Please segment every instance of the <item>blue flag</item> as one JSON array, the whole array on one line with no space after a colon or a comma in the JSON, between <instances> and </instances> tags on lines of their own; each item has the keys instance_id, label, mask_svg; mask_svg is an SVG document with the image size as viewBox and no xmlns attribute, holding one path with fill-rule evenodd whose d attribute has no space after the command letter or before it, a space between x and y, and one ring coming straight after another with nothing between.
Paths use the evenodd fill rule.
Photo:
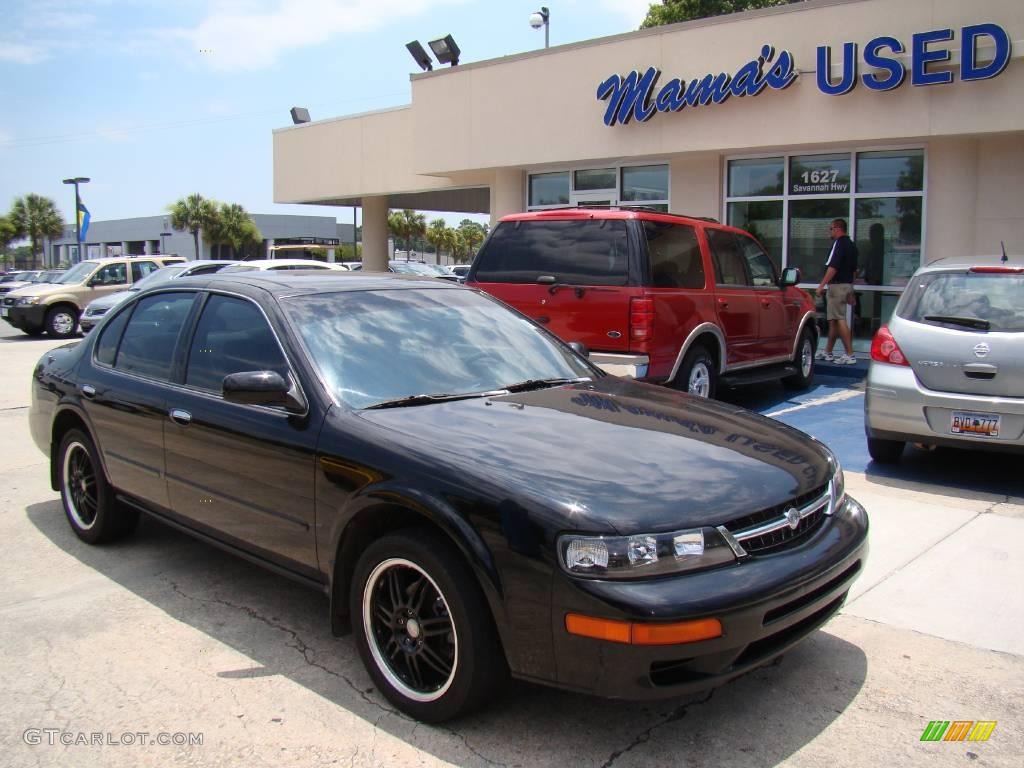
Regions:
<instances>
[{"instance_id":1,"label":"blue flag","mask_svg":"<svg viewBox=\"0 0 1024 768\"><path fill-rule=\"evenodd\" d=\"M90 213L83 202L79 201L77 214L80 232L80 237L83 242L86 240L87 233L90 222Z\"/></svg>"}]
</instances>

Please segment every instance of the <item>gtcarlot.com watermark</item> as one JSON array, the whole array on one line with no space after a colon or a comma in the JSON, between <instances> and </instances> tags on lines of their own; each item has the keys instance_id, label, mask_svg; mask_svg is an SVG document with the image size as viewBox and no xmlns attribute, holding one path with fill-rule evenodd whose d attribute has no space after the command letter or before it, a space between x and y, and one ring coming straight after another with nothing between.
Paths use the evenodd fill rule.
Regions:
<instances>
[{"instance_id":1,"label":"gtcarlot.com watermark","mask_svg":"<svg viewBox=\"0 0 1024 768\"><path fill-rule=\"evenodd\" d=\"M143 732L79 732L53 728L28 728L23 733L23 743L32 746L44 745L51 746L151 746L202 746L204 733L161 732L157 733Z\"/></svg>"}]
</instances>

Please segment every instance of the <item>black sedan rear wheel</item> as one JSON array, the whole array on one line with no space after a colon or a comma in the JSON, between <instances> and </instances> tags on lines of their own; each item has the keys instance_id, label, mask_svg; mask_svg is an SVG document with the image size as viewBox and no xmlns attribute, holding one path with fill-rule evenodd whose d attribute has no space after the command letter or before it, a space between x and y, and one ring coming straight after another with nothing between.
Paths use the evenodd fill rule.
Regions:
<instances>
[{"instance_id":1,"label":"black sedan rear wheel","mask_svg":"<svg viewBox=\"0 0 1024 768\"><path fill-rule=\"evenodd\" d=\"M80 430L71 430L64 435L57 455L59 484L63 506L71 528L79 538L91 544L98 544L116 539L132 531L138 519L138 513L118 504L102 470L95 447L90 438Z\"/></svg>"},{"instance_id":2,"label":"black sedan rear wheel","mask_svg":"<svg viewBox=\"0 0 1024 768\"><path fill-rule=\"evenodd\" d=\"M364 663L378 688L401 710L424 722L438 722L454 718L481 705L495 689L506 669L487 604L474 577L452 544L440 535L425 529L411 529L386 536L369 545L357 563L351 596L351 612L356 624L356 641Z\"/></svg>"}]
</instances>

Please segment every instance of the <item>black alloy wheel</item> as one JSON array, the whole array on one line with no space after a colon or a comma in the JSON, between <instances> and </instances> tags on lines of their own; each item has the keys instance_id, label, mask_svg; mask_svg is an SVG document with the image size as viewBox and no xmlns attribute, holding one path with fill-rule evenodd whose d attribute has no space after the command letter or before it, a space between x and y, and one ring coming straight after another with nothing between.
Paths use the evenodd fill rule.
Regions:
<instances>
[{"instance_id":1,"label":"black alloy wheel","mask_svg":"<svg viewBox=\"0 0 1024 768\"><path fill-rule=\"evenodd\" d=\"M100 465L95 447L87 435L76 429L68 432L62 439L57 456L59 485L63 507L71 528L79 538L91 544L97 544L117 539L133 530L138 520L138 513L121 505L117 502Z\"/></svg>"},{"instance_id":2,"label":"black alloy wheel","mask_svg":"<svg viewBox=\"0 0 1024 768\"><path fill-rule=\"evenodd\" d=\"M428 529L407 529L384 537L372 543L358 560L351 595L351 611L356 623L356 641L366 668L383 694L402 711L424 722L438 722L456 717L479 706L495 689L500 676L507 673L488 607L476 580L453 545L446 538Z\"/></svg>"}]
</instances>

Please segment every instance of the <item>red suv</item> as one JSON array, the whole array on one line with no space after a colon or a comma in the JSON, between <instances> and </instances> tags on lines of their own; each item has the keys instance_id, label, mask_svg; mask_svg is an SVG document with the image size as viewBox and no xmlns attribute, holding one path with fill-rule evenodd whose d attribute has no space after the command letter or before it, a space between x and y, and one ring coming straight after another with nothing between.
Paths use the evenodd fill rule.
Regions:
<instances>
[{"instance_id":1,"label":"red suv","mask_svg":"<svg viewBox=\"0 0 1024 768\"><path fill-rule=\"evenodd\" d=\"M713 397L719 383L741 384L776 378L793 387L806 388L812 380L817 334L814 303L806 292L796 287L800 272L790 267L780 277L762 245L746 231L713 221L639 209L604 209L580 208L514 214L504 217L490 234L471 266L466 284L484 290L536 320L565 341L583 343L590 351L590 359L611 373L669 385L705 397Z\"/></svg>"}]
</instances>

